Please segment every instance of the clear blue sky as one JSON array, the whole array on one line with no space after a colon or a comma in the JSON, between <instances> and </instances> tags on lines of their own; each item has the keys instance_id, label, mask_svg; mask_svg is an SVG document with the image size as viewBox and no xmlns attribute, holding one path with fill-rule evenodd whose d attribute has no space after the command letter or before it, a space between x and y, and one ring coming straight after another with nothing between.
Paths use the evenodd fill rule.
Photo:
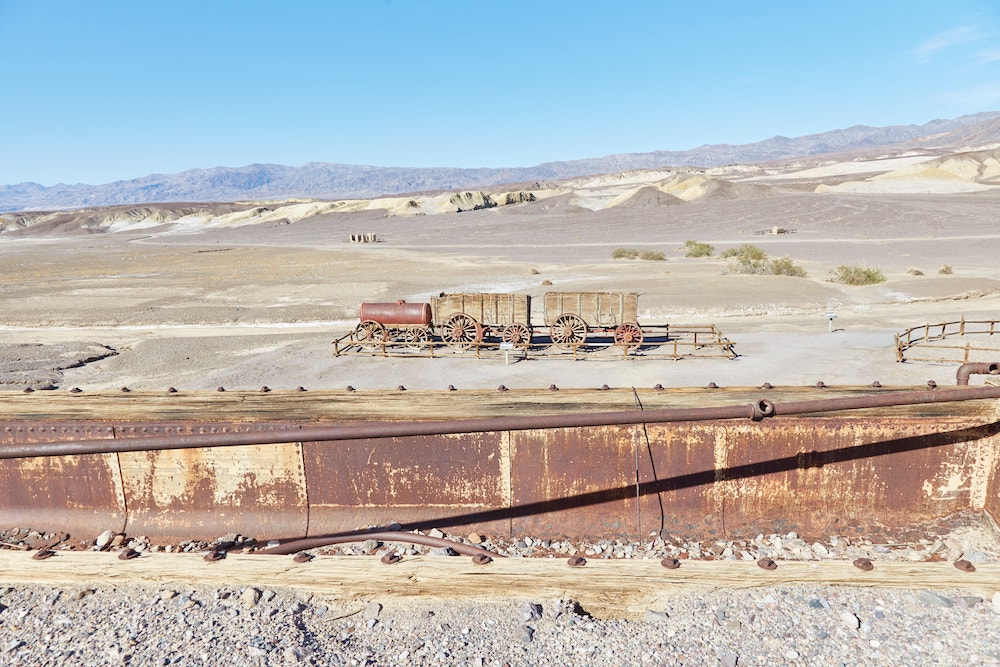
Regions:
<instances>
[{"instance_id":1,"label":"clear blue sky","mask_svg":"<svg viewBox=\"0 0 1000 667\"><path fill-rule=\"evenodd\" d=\"M1000 109L1000 3L995 0L841 0L830 2L746 0L618 2L579 0L347 0L285 1L0 0L0 183L98 183L196 168L272 163L297 166L312 161L391 166L511 167L620 153L687 149L711 143L750 143L777 135L796 136L856 125L921 124L931 120Z\"/></svg>"}]
</instances>

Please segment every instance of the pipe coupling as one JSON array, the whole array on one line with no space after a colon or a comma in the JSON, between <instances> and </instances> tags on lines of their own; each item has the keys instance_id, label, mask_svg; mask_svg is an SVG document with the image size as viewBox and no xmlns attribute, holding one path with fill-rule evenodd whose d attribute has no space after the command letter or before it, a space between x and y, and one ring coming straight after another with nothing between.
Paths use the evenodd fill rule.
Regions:
<instances>
[{"instance_id":1,"label":"pipe coupling","mask_svg":"<svg viewBox=\"0 0 1000 667\"><path fill-rule=\"evenodd\" d=\"M766 399L761 399L753 403L748 404L750 412L750 419L753 421L761 421L766 418L775 416L775 407L773 403Z\"/></svg>"}]
</instances>

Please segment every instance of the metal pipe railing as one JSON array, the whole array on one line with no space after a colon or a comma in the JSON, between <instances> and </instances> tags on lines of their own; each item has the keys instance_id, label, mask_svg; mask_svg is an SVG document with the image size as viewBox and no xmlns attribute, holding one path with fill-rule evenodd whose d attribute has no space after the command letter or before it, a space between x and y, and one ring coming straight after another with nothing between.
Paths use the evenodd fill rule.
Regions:
<instances>
[{"instance_id":1,"label":"metal pipe railing","mask_svg":"<svg viewBox=\"0 0 1000 667\"><path fill-rule=\"evenodd\" d=\"M996 375L1000 374L1000 363L996 362L984 363L965 363L960 366L956 373L956 384L960 386L968 385L970 376L974 374L983 374Z\"/></svg>"}]
</instances>

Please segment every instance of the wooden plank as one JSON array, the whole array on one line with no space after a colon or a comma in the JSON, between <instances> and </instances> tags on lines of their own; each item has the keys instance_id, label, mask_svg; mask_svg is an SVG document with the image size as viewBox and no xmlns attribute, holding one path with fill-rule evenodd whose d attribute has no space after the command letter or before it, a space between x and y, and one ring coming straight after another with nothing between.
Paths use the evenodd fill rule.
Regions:
<instances>
[{"instance_id":1,"label":"wooden plank","mask_svg":"<svg viewBox=\"0 0 1000 667\"><path fill-rule=\"evenodd\" d=\"M670 388L660 391L649 388L579 389L513 389L506 392L485 389L385 391L381 390L251 391L182 391L175 393L148 391L118 392L102 391L73 394L66 392L4 393L0 408L0 440L4 429L16 429L19 422L46 422L74 420L95 420L105 423L114 421L145 420L196 422L231 422L432 419L620 411L743 405L765 398L774 402L814 400L888 392L894 388L846 387L819 389L807 387L777 388L736 387L710 390L699 388ZM960 418L993 419L997 401L983 400L849 411L840 415L919 416L944 416ZM911 387L897 387L901 390L915 390Z\"/></svg>"},{"instance_id":2,"label":"wooden plank","mask_svg":"<svg viewBox=\"0 0 1000 667\"><path fill-rule=\"evenodd\" d=\"M637 307L638 293L630 292L549 292L544 294L544 323L551 327L562 314L574 314L581 318L588 326L603 327L617 326L625 322L635 322L637 318Z\"/></svg>"},{"instance_id":3,"label":"wooden plank","mask_svg":"<svg viewBox=\"0 0 1000 667\"><path fill-rule=\"evenodd\" d=\"M431 297L434 323L441 325L452 315L464 312L484 326L504 326L515 323L530 325L530 296L522 294L494 293L459 293Z\"/></svg>"},{"instance_id":4,"label":"wooden plank","mask_svg":"<svg viewBox=\"0 0 1000 667\"><path fill-rule=\"evenodd\" d=\"M960 571L949 562L876 562L874 571L864 572L846 561L783 561L771 572L745 561L683 561L680 569L668 570L656 560L590 560L583 568L570 568L564 559L498 559L487 565L474 565L468 557L411 556L394 565L384 565L375 557L320 556L307 563L295 563L290 556L231 554L221 561L206 562L201 554L151 553L130 561L119 561L114 553L60 551L48 560L34 561L29 552L1 551L0 556L0 584L11 586L37 585L63 587L142 586L161 588L217 587L221 588L262 587L290 589L341 602L394 599L415 601L456 600L482 602L518 600L576 599L587 612L602 618L641 618L647 609L660 609L672 596L717 590L741 590L782 586L836 586L905 589L962 590L987 598L1000 588L1000 563L981 563L973 574Z\"/></svg>"}]
</instances>

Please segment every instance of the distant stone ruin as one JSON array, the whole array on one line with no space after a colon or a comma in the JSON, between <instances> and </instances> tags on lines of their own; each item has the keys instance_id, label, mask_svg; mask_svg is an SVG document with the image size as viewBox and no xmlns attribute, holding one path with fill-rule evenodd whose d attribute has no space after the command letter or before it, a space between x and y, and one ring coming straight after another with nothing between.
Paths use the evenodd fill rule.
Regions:
<instances>
[{"instance_id":1,"label":"distant stone ruin","mask_svg":"<svg viewBox=\"0 0 1000 667\"><path fill-rule=\"evenodd\" d=\"M754 232L755 235L777 235L794 233L797 231L793 229L788 229L778 226L774 226L769 229L757 231Z\"/></svg>"},{"instance_id":2,"label":"distant stone ruin","mask_svg":"<svg viewBox=\"0 0 1000 667\"><path fill-rule=\"evenodd\" d=\"M372 233L367 233L363 234L351 234L350 239L351 243L377 243L378 241L376 234Z\"/></svg>"}]
</instances>

